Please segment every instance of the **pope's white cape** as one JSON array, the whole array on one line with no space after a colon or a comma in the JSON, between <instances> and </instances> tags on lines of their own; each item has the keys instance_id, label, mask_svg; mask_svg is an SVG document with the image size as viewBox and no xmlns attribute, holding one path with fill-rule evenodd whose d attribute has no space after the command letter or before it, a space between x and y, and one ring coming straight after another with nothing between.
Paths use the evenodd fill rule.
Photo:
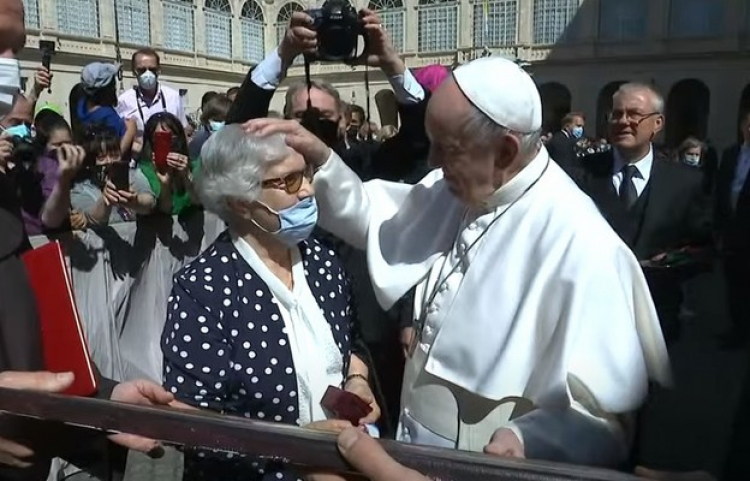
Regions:
<instances>
[{"instance_id":1,"label":"pope's white cape","mask_svg":"<svg viewBox=\"0 0 750 481\"><path fill-rule=\"evenodd\" d=\"M489 400L521 395L544 408L567 407L570 402L568 388L570 382L585 386L602 410L611 414L633 411L641 405L647 393L648 377L666 386L672 382L669 361L655 309L641 267L627 246L618 238L590 200L543 150L530 164L492 196L499 213L541 175L539 181L489 229L474 257L429 354L426 371ZM334 152L314 180L322 227L356 247L366 249L370 273L378 300L385 309L426 278L435 261L452 248L467 208L447 189L440 170L432 171L417 186L375 180L363 184Z\"/></svg>"}]
</instances>

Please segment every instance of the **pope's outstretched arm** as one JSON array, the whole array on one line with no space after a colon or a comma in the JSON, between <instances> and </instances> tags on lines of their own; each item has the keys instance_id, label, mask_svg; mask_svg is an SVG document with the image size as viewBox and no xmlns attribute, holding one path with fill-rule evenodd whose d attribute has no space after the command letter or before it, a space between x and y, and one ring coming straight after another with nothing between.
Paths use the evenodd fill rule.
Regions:
<instances>
[{"instance_id":1,"label":"pope's outstretched arm","mask_svg":"<svg viewBox=\"0 0 750 481\"><path fill-rule=\"evenodd\" d=\"M316 171L314 181L315 195L319 208L319 225L356 248L363 249L367 247L368 230L374 215L385 219L395 214L413 186L392 182L372 181L365 185L353 171L349 169L337 154L314 135L294 120L267 119L255 119L242 124L247 131L260 135L285 134L288 146L303 155L308 164L312 165Z\"/></svg>"}]
</instances>

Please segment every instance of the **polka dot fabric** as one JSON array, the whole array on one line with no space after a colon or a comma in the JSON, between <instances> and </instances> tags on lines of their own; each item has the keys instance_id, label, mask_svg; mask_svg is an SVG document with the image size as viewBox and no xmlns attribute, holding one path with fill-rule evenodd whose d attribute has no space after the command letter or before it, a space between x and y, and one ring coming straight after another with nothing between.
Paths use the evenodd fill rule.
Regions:
<instances>
[{"instance_id":1,"label":"polka dot fabric","mask_svg":"<svg viewBox=\"0 0 750 481\"><path fill-rule=\"evenodd\" d=\"M197 407L249 419L294 424L298 423L297 381L288 338L279 309L267 286L246 263L235 249L228 234L224 232L213 245L175 276L161 345L164 357L164 385L179 400ZM333 252L313 238L299 245L308 284L331 328L331 332L347 366L351 351L352 317L350 286L341 263ZM280 464L217 451L191 451L185 455L185 480L296 480L297 476Z\"/></svg>"}]
</instances>

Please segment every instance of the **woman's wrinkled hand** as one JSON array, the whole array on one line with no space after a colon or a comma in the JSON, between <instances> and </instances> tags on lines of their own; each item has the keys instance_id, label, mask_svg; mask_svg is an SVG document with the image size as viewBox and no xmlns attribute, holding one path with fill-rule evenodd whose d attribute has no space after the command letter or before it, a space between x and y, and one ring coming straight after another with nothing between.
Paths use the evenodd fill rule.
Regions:
<instances>
[{"instance_id":1,"label":"woman's wrinkled hand","mask_svg":"<svg viewBox=\"0 0 750 481\"><path fill-rule=\"evenodd\" d=\"M366 416L359 420L359 425L376 423L378 421L381 415L381 410L376 400L368 381L358 377L354 377L348 381L344 387L345 391L355 394L367 403L371 408L370 413Z\"/></svg>"}]
</instances>

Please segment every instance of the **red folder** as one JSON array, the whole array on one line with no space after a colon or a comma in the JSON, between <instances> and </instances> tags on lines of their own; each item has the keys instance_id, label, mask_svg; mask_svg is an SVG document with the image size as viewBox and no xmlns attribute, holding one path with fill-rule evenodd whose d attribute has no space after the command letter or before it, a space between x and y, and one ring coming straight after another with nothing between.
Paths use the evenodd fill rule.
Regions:
<instances>
[{"instance_id":1,"label":"red folder","mask_svg":"<svg viewBox=\"0 0 750 481\"><path fill-rule=\"evenodd\" d=\"M69 271L59 242L52 242L26 253L22 256L36 300L40 321L45 367L49 372L72 372L76 376L73 383L64 393L79 396L89 396L97 392L97 382L77 307Z\"/></svg>"}]
</instances>

